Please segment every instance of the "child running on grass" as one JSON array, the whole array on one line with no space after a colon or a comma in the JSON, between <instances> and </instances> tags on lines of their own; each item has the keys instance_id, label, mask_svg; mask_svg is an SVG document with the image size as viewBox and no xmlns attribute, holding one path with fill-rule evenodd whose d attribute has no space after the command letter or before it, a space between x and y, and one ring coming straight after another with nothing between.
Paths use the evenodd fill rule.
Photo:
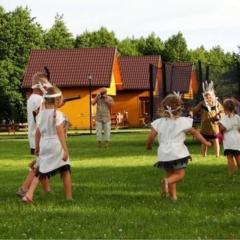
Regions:
<instances>
[{"instance_id":1,"label":"child running on grass","mask_svg":"<svg viewBox=\"0 0 240 240\"><path fill-rule=\"evenodd\" d=\"M48 78L46 74L41 72L38 72L33 75L32 80L32 93L28 99L27 102L27 110L28 132L28 137L30 149L30 153L34 156L35 148L35 144L36 122L36 117L38 114L41 108L43 101L43 94L46 90L47 88L51 86L51 85L48 80ZM35 175L36 171L36 158L34 158L34 160L29 163L30 170L27 175L25 179L19 188L16 193L18 196L23 197L28 190ZM43 180L42 183L43 187L46 192L50 191L49 181L47 180Z\"/></svg>"},{"instance_id":2,"label":"child running on grass","mask_svg":"<svg viewBox=\"0 0 240 240\"><path fill-rule=\"evenodd\" d=\"M206 140L199 132L192 127L193 119L188 117L182 117L180 116L183 110L183 104L181 98L177 95L171 94L165 97L161 103L160 112L161 118L156 120L151 123L152 128L150 133L149 133L146 145L147 149L152 149L152 144L156 136L158 136L159 147L158 148L158 161L153 166L164 169L166 173L166 177L161 181L161 194L165 196L169 196L173 200L177 200L176 184L183 179L188 162L191 158L188 150L184 143L186 133L190 133L203 144L211 147L211 143Z\"/></svg>"},{"instance_id":3,"label":"child running on grass","mask_svg":"<svg viewBox=\"0 0 240 240\"><path fill-rule=\"evenodd\" d=\"M33 181L28 191L23 198L23 201L27 203L31 203L33 199L34 192L39 182L39 180L48 178L56 173L60 173L62 178L65 195L67 200L72 200L72 184L70 170L70 165L67 146L66 142L66 138L64 130L64 121L65 119L62 113L56 109L62 104L62 94L60 90L56 87L52 87L47 90L47 93L44 97L45 105L45 109L40 112L37 118L37 127L35 140L36 142L35 154L39 157L39 168Z\"/></svg>"},{"instance_id":4,"label":"child running on grass","mask_svg":"<svg viewBox=\"0 0 240 240\"><path fill-rule=\"evenodd\" d=\"M220 131L223 132L223 140L224 154L227 158L228 162L229 172L230 176L233 176L234 172L235 165L234 160L236 161L239 175L240 173L240 131L239 133L240 127L240 118L235 112L235 105L233 100L231 99L225 99L223 103L223 106L225 114L220 121L219 124Z\"/></svg>"}]
</instances>

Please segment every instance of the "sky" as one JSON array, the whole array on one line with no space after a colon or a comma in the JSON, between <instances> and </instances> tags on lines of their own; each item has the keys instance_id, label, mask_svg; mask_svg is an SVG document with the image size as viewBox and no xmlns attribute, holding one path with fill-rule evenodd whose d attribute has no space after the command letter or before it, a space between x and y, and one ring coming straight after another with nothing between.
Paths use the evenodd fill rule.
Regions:
<instances>
[{"instance_id":1,"label":"sky","mask_svg":"<svg viewBox=\"0 0 240 240\"><path fill-rule=\"evenodd\" d=\"M109 31L113 31L119 40L129 37L133 37L138 38L142 36L146 37L153 32L164 41L165 41L175 33L182 32L187 42L188 48L194 49L202 45L208 50L215 46L220 45L224 51L234 52L239 53L238 46L240 46L240 0L141 0L46 0L0 0L0 5L7 11L12 11L18 6L28 7L31 11L31 17L36 17L35 21L39 23L45 29L49 29L53 25L56 14L63 14L63 19L70 32L75 36L79 35L85 31L93 31L98 30L101 26L106 27Z\"/></svg>"}]
</instances>

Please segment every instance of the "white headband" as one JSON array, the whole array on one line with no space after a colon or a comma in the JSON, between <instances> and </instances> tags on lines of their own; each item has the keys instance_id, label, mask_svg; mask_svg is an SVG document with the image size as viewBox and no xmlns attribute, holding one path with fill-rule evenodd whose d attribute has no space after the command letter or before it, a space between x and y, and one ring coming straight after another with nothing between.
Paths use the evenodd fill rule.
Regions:
<instances>
[{"instance_id":1,"label":"white headband","mask_svg":"<svg viewBox=\"0 0 240 240\"><path fill-rule=\"evenodd\" d=\"M60 92L58 93L52 94L48 94L44 95L44 98L54 98L62 96L62 93Z\"/></svg>"},{"instance_id":2,"label":"white headband","mask_svg":"<svg viewBox=\"0 0 240 240\"><path fill-rule=\"evenodd\" d=\"M169 113L171 119L172 118L174 117L173 112L174 112L181 109L181 106L176 107L178 108L172 109L171 106L166 105L166 109L163 111Z\"/></svg>"},{"instance_id":3,"label":"white headband","mask_svg":"<svg viewBox=\"0 0 240 240\"><path fill-rule=\"evenodd\" d=\"M40 88L41 88L41 86L49 88L49 87L53 87L52 86L50 83L46 83L40 84L42 83L38 83L34 85L33 84L31 88L33 89Z\"/></svg>"}]
</instances>

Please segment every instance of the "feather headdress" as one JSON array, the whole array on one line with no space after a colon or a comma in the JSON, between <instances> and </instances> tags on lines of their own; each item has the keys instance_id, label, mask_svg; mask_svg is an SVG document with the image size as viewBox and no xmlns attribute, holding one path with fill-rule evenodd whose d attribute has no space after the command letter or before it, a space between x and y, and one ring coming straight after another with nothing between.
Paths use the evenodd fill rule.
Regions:
<instances>
[{"instance_id":1,"label":"feather headdress","mask_svg":"<svg viewBox=\"0 0 240 240\"><path fill-rule=\"evenodd\" d=\"M211 110L211 107L208 102L206 98L207 95L210 95L212 97L213 105L216 106L217 102L217 97L216 97L214 88L212 80L209 84L207 81L203 82L202 85L203 93L202 93L205 104L209 111Z\"/></svg>"}]
</instances>

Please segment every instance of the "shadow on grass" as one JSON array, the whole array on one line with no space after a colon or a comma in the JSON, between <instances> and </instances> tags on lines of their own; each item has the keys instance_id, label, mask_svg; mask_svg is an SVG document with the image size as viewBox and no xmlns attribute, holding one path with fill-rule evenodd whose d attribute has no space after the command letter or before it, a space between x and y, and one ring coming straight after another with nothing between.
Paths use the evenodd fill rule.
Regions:
<instances>
[{"instance_id":1,"label":"shadow on grass","mask_svg":"<svg viewBox=\"0 0 240 240\"><path fill-rule=\"evenodd\" d=\"M135 200L142 197L147 198L151 201L154 199L159 197L159 186L160 180L164 175L162 171L150 166L130 166L128 167L118 167L76 168L72 167L72 172L74 195L78 198L82 200L86 197L86 204L88 202L87 198L91 195L102 200L104 205L106 196L112 196L112 200L119 198L128 199L130 204L135 204ZM204 199L218 199L219 201L223 198L227 198L232 197L236 200L240 200L240 196L235 193L239 191L240 176L236 176L232 178L228 177L227 167L224 165L218 165L190 164L186 171L186 175L183 181L178 184L178 192L185 198L198 198L204 195ZM6 179L8 179L7 189L3 184L1 187L2 191L7 191L11 188L13 193L21 182L27 171L19 170L9 170L5 172L1 171L0 181L2 182ZM53 189L61 189L62 184L58 176L58 175L52 178ZM9 196L5 195L8 200ZM98 200L98 204L102 202Z\"/></svg>"},{"instance_id":2,"label":"shadow on grass","mask_svg":"<svg viewBox=\"0 0 240 240\"><path fill-rule=\"evenodd\" d=\"M91 238L95 239L102 238L128 238L169 238L173 239L220 238L239 238L240 234L239 226L240 208L237 204L240 200L239 189L240 177L229 178L226 163L223 158L217 159L213 157L202 159L199 155L200 147L197 142L188 139L187 144L194 158L187 169L185 179L178 186L179 200L175 203L165 198L161 198L159 192L160 179L164 176L162 171L152 167L157 150L157 142L152 151L146 151L144 146L147 134L135 133L131 134L117 134L112 136L112 146L108 149L97 149L95 136L89 136L69 137L68 142L72 163L73 193L76 202L65 202L60 177L56 176L51 179L52 194L44 194L41 188L37 190L33 205L24 205L15 195L16 190L23 180L27 173L26 167L23 167L22 162L31 159L31 155L25 155L29 152L27 141L0 141L0 166L1 170L0 179L0 213L5 217L0 219L0 238L38 238L48 239Z\"/></svg>"},{"instance_id":3,"label":"shadow on grass","mask_svg":"<svg viewBox=\"0 0 240 240\"><path fill-rule=\"evenodd\" d=\"M69 150L71 159L76 159L78 160L96 158L94 159L116 156L136 156L144 154L151 154L151 152L145 150L145 138L143 141L143 136L140 134L133 133L135 134L117 136L116 138L112 140L110 148L98 148L96 143L95 136L83 136L82 138L74 137L69 138L68 141ZM27 141L11 140L13 141L8 141L0 143L0 147L1 157L0 161L3 161L7 159L11 159L21 160L26 157L26 155L29 151L29 147ZM156 153L156 151L152 151L152 155ZM138 139L138 135L141 136L141 139ZM27 158L32 158L29 154Z\"/></svg>"},{"instance_id":4,"label":"shadow on grass","mask_svg":"<svg viewBox=\"0 0 240 240\"><path fill-rule=\"evenodd\" d=\"M114 156L120 157L123 156L141 156L145 155L150 156L156 156L157 148L157 141L154 142L153 149L152 151L146 151L145 145L147 134L145 133L125 133L113 135L110 148L98 148L96 142L96 136L92 135L75 136L68 139L68 143L70 155L70 159L78 160L89 159L100 159L108 158ZM29 154L29 148L28 143L26 139L21 140L15 139L10 140L12 141L0 141L0 149L1 157L0 161L8 159L21 160L25 158L31 159L32 158ZM198 143L190 138L185 143L191 148L197 149L198 153L200 147Z\"/></svg>"},{"instance_id":5,"label":"shadow on grass","mask_svg":"<svg viewBox=\"0 0 240 240\"><path fill-rule=\"evenodd\" d=\"M104 238L105 234L109 238L195 238L199 237L224 238L237 238L239 232L237 222L236 210L240 210L232 207L240 200L239 189L240 177L228 178L226 165L208 165L192 163L188 167L185 179L178 185L179 199L176 204L165 198L160 198L159 191L159 183L163 175L161 171L150 166L109 167L81 168L72 167L73 189L75 202L71 203L65 202L60 179L57 175L51 179L52 194L44 194L39 188L36 194L35 203L31 206L24 206L14 193L26 171L21 170L1 171L0 182L8 181L6 185L0 185L1 197L0 201L1 205L0 210L9 216L6 221L12 226L20 221L22 227L15 230L19 234L23 228L27 237L36 238L77 238ZM10 231L2 236L17 238L16 234ZM231 231L227 232L223 227L231 223ZM34 224L37 220L40 225L37 229ZM49 226L57 231L48 231ZM174 228L174 232L168 230ZM28 218L24 218L27 214Z\"/></svg>"}]
</instances>

